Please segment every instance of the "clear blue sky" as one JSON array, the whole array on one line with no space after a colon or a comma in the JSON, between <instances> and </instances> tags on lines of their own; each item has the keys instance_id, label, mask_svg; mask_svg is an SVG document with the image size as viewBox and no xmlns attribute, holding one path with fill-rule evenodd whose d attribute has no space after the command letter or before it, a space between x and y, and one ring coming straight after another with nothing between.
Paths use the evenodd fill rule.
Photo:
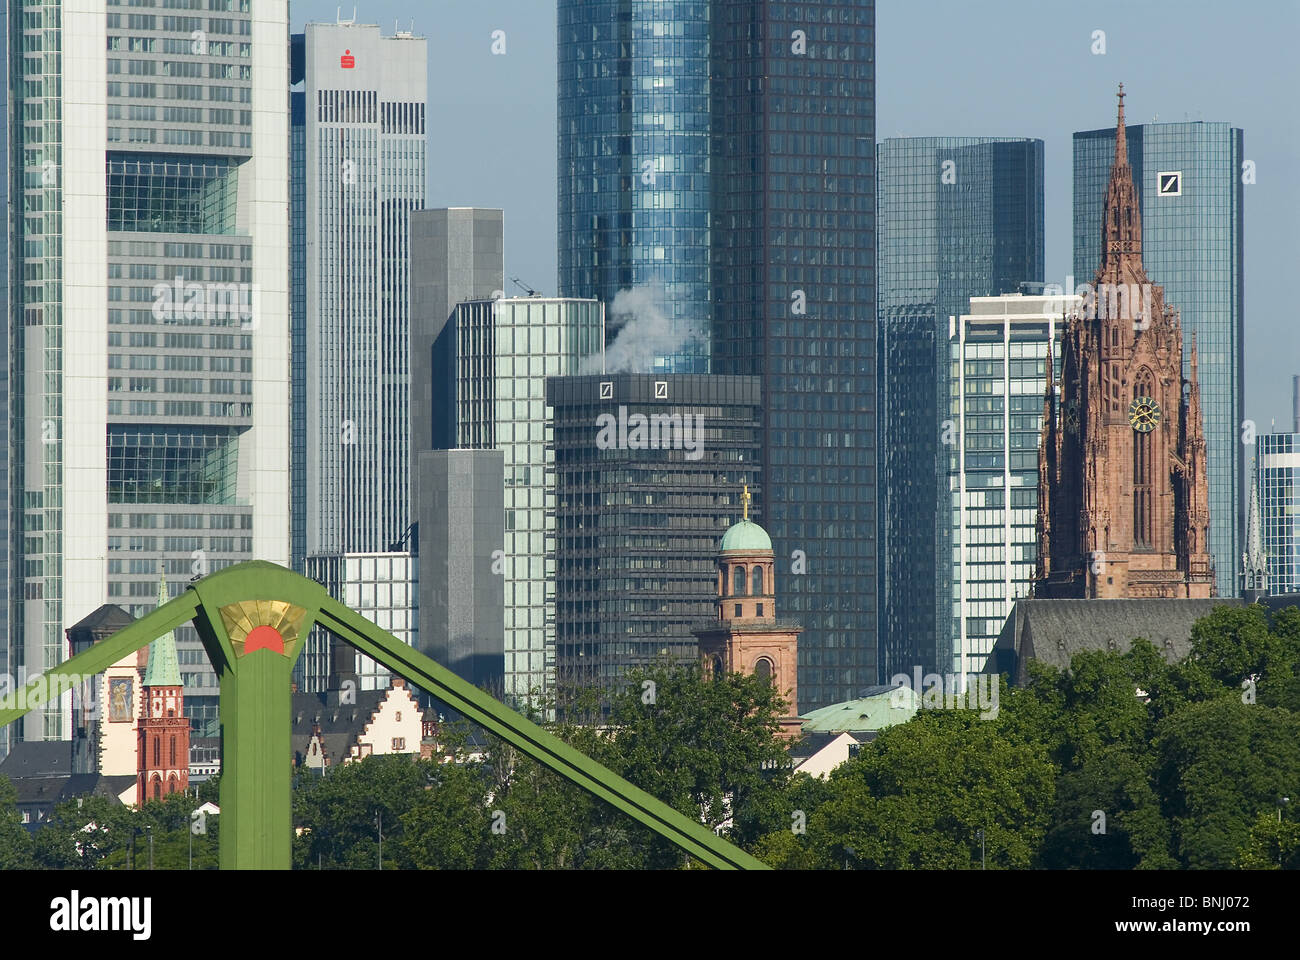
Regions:
<instances>
[{"instance_id":1,"label":"clear blue sky","mask_svg":"<svg viewBox=\"0 0 1300 960\"><path fill-rule=\"evenodd\" d=\"M1300 373L1300 309L1288 298L1300 275L1300 90L1300 0L1089 0L1084 4L1061 0L880 0L877 4L877 136L994 135L1039 137L1046 141L1047 280L1061 283L1070 271L1071 134L1113 124L1116 83L1125 82L1130 123L1198 119L1228 122L1245 130L1245 156L1256 163L1257 182L1245 189L1246 414L1265 432L1274 417L1279 429L1290 430L1290 377ZM343 7L343 17L380 25L390 35L395 21L429 40L430 206L492 205L505 209L507 275L552 294L556 286L555 7L553 0L367 0ZM340 5L319 0L300 0L290 7L296 32L309 20L333 22ZM491 54L492 31L506 31L506 55ZM1106 55L1091 54L1093 30L1106 31Z\"/></svg>"}]
</instances>

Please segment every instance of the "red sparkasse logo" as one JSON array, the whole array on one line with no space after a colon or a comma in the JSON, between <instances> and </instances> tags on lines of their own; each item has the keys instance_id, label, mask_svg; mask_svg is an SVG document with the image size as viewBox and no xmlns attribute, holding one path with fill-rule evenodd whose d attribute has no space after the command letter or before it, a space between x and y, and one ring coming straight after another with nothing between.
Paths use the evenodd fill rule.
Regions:
<instances>
[{"instance_id":1,"label":"red sparkasse logo","mask_svg":"<svg viewBox=\"0 0 1300 960\"><path fill-rule=\"evenodd\" d=\"M348 48L340 58L340 66L344 69L351 69L355 67L355 58Z\"/></svg>"}]
</instances>

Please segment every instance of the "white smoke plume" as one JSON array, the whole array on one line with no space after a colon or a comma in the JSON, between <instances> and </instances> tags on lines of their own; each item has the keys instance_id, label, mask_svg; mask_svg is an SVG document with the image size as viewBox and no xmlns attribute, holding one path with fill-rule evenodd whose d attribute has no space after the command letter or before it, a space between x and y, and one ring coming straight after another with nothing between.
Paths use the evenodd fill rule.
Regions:
<instances>
[{"instance_id":1,"label":"white smoke plume","mask_svg":"<svg viewBox=\"0 0 1300 960\"><path fill-rule=\"evenodd\" d=\"M605 349L604 373L653 373L656 358L679 352L696 334L687 322L675 323L664 311L664 290L661 282L618 291L608 309L607 324L618 327L618 332ZM585 358L580 367L580 373L601 373L601 357L597 354Z\"/></svg>"}]
</instances>

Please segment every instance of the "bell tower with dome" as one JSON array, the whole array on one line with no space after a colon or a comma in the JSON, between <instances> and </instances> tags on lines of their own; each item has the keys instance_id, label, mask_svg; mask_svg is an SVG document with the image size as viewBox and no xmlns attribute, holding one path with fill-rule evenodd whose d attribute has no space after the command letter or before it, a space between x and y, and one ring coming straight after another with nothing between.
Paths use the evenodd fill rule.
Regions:
<instances>
[{"instance_id":1,"label":"bell tower with dome","mask_svg":"<svg viewBox=\"0 0 1300 960\"><path fill-rule=\"evenodd\" d=\"M802 722L798 715L797 699L798 635L803 631L798 622L776 618L775 557L770 537L762 527L747 517L751 498L746 485L742 498L743 517L723 534L717 561L717 621L695 631L705 674L710 675L734 672L769 677L786 701L789 715L781 719L781 736L798 737Z\"/></svg>"}]
</instances>

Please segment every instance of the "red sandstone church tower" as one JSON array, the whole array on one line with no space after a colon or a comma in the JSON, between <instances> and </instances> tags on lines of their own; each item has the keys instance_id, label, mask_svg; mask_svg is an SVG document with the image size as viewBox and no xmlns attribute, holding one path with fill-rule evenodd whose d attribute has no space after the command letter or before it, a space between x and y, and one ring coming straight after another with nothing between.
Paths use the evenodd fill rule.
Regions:
<instances>
[{"instance_id":1,"label":"red sandstone church tower","mask_svg":"<svg viewBox=\"0 0 1300 960\"><path fill-rule=\"evenodd\" d=\"M706 673L749 673L770 678L787 703L788 715L781 719L781 736L798 737L802 723L797 709L797 643L802 627L791 621L779 621L776 617L774 554L770 537L761 526L748 519L749 496L747 485L742 495L743 517L723 535L718 560L718 623L695 631Z\"/></svg>"},{"instance_id":2,"label":"red sandstone church tower","mask_svg":"<svg viewBox=\"0 0 1300 960\"><path fill-rule=\"evenodd\" d=\"M146 800L184 791L188 786L189 754L189 724L184 715L183 681L179 669L174 635L170 631L150 644L147 667L142 687L142 715L138 722L137 769L137 807ZM158 606L168 601L165 582L160 572Z\"/></svg>"},{"instance_id":3,"label":"red sandstone church tower","mask_svg":"<svg viewBox=\"0 0 1300 960\"><path fill-rule=\"evenodd\" d=\"M1049 375L1039 456L1038 554L1035 598L1207 598L1213 596L1214 572L1208 545L1208 493L1195 338L1190 345L1189 378L1182 376L1183 342L1179 313L1165 304L1163 287L1152 284L1143 267L1139 197L1128 159L1121 83L1115 154L1104 204L1101 265L1080 313L1066 318L1063 336L1060 410Z\"/></svg>"}]
</instances>

